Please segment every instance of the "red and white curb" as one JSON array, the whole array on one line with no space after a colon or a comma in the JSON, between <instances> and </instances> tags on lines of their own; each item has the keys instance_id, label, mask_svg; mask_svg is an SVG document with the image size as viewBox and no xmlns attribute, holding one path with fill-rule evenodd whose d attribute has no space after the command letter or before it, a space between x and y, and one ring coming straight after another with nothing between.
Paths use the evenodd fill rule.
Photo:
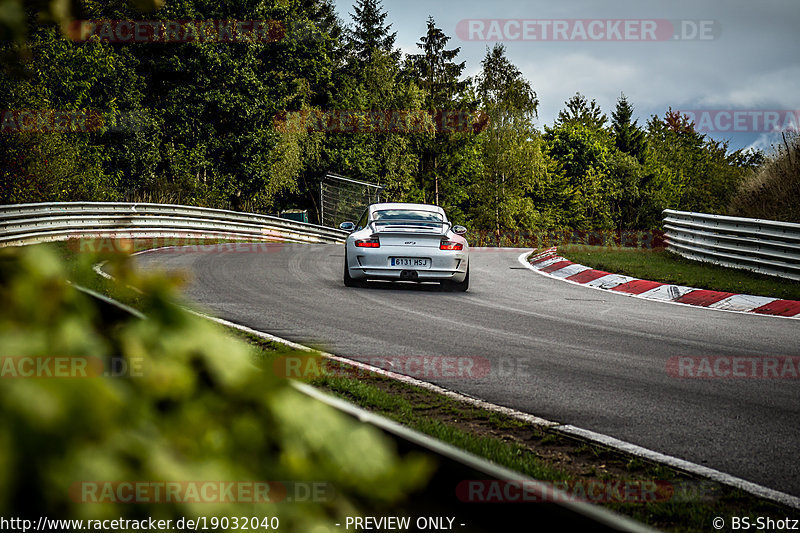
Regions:
<instances>
[{"instance_id":1,"label":"red and white curb","mask_svg":"<svg viewBox=\"0 0 800 533\"><path fill-rule=\"evenodd\" d=\"M645 280L598 270L572 262L558 255L555 248L549 248L527 259L528 252L520 256L520 262L535 272L554 278L577 284L615 292L629 296L728 311L741 312L800 319L800 301L701 289Z\"/></svg>"}]
</instances>

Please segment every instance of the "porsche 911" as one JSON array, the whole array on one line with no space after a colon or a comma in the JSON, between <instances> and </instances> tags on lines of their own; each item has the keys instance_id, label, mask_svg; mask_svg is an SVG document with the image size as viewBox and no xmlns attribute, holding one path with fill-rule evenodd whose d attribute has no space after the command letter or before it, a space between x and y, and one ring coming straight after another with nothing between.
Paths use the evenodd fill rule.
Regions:
<instances>
[{"instance_id":1,"label":"porsche 911","mask_svg":"<svg viewBox=\"0 0 800 533\"><path fill-rule=\"evenodd\" d=\"M469 284L469 245L463 236L467 230L462 226L453 226L442 208L434 205L410 203L377 203L369 206L358 222L342 222L340 228L351 233L346 240L343 278L345 286L357 286L368 280L382 280L416 282L439 282L443 287L457 291L467 291Z\"/></svg>"}]
</instances>

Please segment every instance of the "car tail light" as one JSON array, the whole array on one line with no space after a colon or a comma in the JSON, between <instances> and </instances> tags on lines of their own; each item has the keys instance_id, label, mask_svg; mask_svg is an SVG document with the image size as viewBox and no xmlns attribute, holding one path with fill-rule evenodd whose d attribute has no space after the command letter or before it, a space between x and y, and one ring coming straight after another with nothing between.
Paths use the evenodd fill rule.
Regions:
<instances>
[{"instance_id":1,"label":"car tail light","mask_svg":"<svg viewBox=\"0 0 800 533\"><path fill-rule=\"evenodd\" d=\"M374 239L370 239L356 240L355 243L355 247L376 248L380 248L380 241L376 238L372 238Z\"/></svg>"},{"instance_id":2,"label":"car tail light","mask_svg":"<svg viewBox=\"0 0 800 533\"><path fill-rule=\"evenodd\" d=\"M464 246L460 243L452 241L441 241L440 246L440 250L462 250Z\"/></svg>"}]
</instances>

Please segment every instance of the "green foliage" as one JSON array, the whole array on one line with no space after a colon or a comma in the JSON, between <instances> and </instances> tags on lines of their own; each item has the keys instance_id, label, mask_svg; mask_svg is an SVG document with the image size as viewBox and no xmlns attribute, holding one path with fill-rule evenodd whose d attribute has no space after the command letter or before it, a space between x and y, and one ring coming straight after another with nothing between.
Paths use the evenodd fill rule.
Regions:
<instances>
[{"instance_id":1,"label":"green foliage","mask_svg":"<svg viewBox=\"0 0 800 533\"><path fill-rule=\"evenodd\" d=\"M541 222L531 196L544 174L544 155L542 151L542 139L533 124L538 105L535 92L519 70L505 57L505 49L501 44L496 46L486 54L482 64L483 69L477 80L477 90L483 110L489 118L489 125L478 138L480 153L480 166L476 171L470 185L470 217L472 224L481 229L492 230L499 242L501 231L527 229L538 226Z\"/></svg>"},{"instance_id":2,"label":"green foliage","mask_svg":"<svg viewBox=\"0 0 800 533\"><path fill-rule=\"evenodd\" d=\"M800 135L796 132L782 133L783 143L773 147L773 152L767 160L760 152L740 154L734 154L742 157L742 166L751 168L750 160L761 158L764 162L762 167L746 176L735 193L728 208L728 215L777 220L800 223Z\"/></svg>"},{"instance_id":3,"label":"green foliage","mask_svg":"<svg viewBox=\"0 0 800 533\"><path fill-rule=\"evenodd\" d=\"M564 192L564 218L569 226L578 229L608 229L614 226L611 204L614 198L620 194L619 187L609 172L610 160L614 149L609 133L605 130L595 126L593 122L578 119L564 121L551 128L546 128L544 137L547 142L549 156L558 162L565 176Z\"/></svg>"},{"instance_id":4,"label":"green foliage","mask_svg":"<svg viewBox=\"0 0 800 533\"><path fill-rule=\"evenodd\" d=\"M427 23L427 34L420 37L417 47L423 52L419 54L411 54L406 59L406 67L407 75L418 81L426 96L426 104L429 109L443 109L450 105L467 89L468 83L459 79L465 67L465 62L455 63L455 59L460 51L460 47L449 49L445 48L450 39L441 29L437 27L434 19L429 17Z\"/></svg>"},{"instance_id":5,"label":"green foliage","mask_svg":"<svg viewBox=\"0 0 800 533\"><path fill-rule=\"evenodd\" d=\"M368 63L373 59L375 52L380 52L390 55L393 61L397 62L400 58L400 52L394 49L396 37L396 32L390 33L391 24L385 25L388 13L382 9L381 0L359 0L353 5L354 13L351 15L355 24L353 28L347 31L350 49L353 57L362 63Z\"/></svg>"},{"instance_id":6,"label":"green foliage","mask_svg":"<svg viewBox=\"0 0 800 533\"><path fill-rule=\"evenodd\" d=\"M484 106L494 108L501 112L511 112L516 115L523 114L521 118L530 120L538 116L537 112L539 103L536 93L517 67L511 63L505 55L505 46L497 44L488 52L482 62L482 71L477 80L477 86L478 94ZM492 121L500 118L497 113L492 115Z\"/></svg>"},{"instance_id":7,"label":"green foliage","mask_svg":"<svg viewBox=\"0 0 800 533\"><path fill-rule=\"evenodd\" d=\"M30 57L23 75L3 80L2 109L89 109L106 116L131 118L136 127L101 127L95 131L64 134L47 132L4 136L9 142L3 151L2 202L49 200L150 200L255 210L275 209L277 197L298 192L298 179L318 147L303 134L281 134L273 128L274 113L291 105L302 107L331 92L339 27L328 3L295 4L248 2L220 7L197 0L188 0L167 4L151 18L166 20L280 20L288 33L281 41L214 44L201 42L112 44L91 40L80 44L69 40L52 27L32 25L25 44ZM136 19L142 16L122 3L104 4L89 2L84 7L86 19ZM2 48L9 53L19 49L17 44L7 43Z\"/></svg>"},{"instance_id":8,"label":"green foliage","mask_svg":"<svg viewBox=\"0 0 800 533\"><path fill-rule=\"evenodd\" d=\"M121 282L136 283L145 291L140 303L147 319L108 316L95 301L66 283L63 264L51 250L37 246L0 254L0 354L4 357L73 357L120 358L140 371L125 377L49 378L3 378L0 384L0 446L3 466L0 478L0 510L4 515L84 518L151 517L164 519L199 516L280 516L282 531L305 531L358 511L360 505L394 502L426 480L430 464L415 456L398 457L391 444L380 433L297 392L267 368L256 368L253 348L222 333L216 326L175 306L174 283L161 277L138 279L120 263L116 270ZM324 501L246 504L221 502L82 503L79 484L86 482L288 481L329 483Z\"/></svg>"},{"instance_id":9,"label":"green foliage","mask_svg":"<svg viewBox=\"0 0 800 533\"><path fill-rule=\"evenodd\" d=\"M633 108L623 93L618 100L616 108L612 115L612 124L615 146L620 151L628 154L636 158L640 163L644 163L646 144L644 132L637 125L638 120L631 121L633 113Z\"/></svg>"},{"instance_id":10,"label":"green foliage","mask_svg":"<svg viewBox=\"0 0 800 533\"><path fill-rule=\"evenodd\" d=\"M598 129L603 128L608 118L603 114L598 105L594 99L589 103L584 95L578 92L566 102L566 108L560 111L555 123L555 127L568 123L579 123L591 129Z\"/></svg>"},{"instance_id":11,"label":"green foliage","mask_svg":"<svg viewBox=\"0 0 800 533\"><path fill-rule=\"evenodd\" d=\"M417 153L412 147L412 136L406 133L390 133L378 131L359 133L330 133L325 136L321 162L316 166L318 175L332 168L345 175L384 185L384 195L397 201L414 201L420 199L420 195L415 182L415 176L419 161ZM374 49L371 54L371 59L362 64L354 57L350 58L354 66L358 65L356 73L343 76L340 80L339 90L331 102L334 109L351 110L372 110L389 113L394 110L421 111L424 104L424 96L415 84L401 80L399 63L392 54L384 50Z\"/></svg>"},{"instance_id":12,"label":"green foliage","mask_svg":"<svg viewBox=\"0 0 800 533\"><path fill-rule=\"evenodd\" d=\"M670 110L663 120L654 115L648 123L647 137L648 147L646 166L653 178L649 192L658 198L657 210L668 208L710 213L719 213L723 212L742 179L750 170L745 166L740 166L741 161L736 153L728 153L727 143L716 142L695 131L691 123Z\"/></svg>"},{"instance_id":13,"label":"green foliage","mask_svg":"<svg viewBox=\"0 0 800 533\"><path fill-rule=\"evenodd\" d=\"M415 135L414 147L419 155L420 163L418 173L419 187L424 196L424 201L441 205L454 213L454 220L459 220L466 197L465 182L470 179L476 164L475 136L471 133L459 132L437 126L430 134ZM429 16L426 33L417 44L422 53L407 56L404 68L405 79L414 81L420 88L425 98L423 108L431 111L433 121L444 112L471 112L477 109L477 99L471 91L470 80L462 80L461 75L465 67L465 62L455 62L461 48L446 49L450 39L436 24L433 18Z\"/></svg>"},{"instance_id":14,"label":"green foliage","mask_svg":"<svg viewBox=\"0 0 800 533\"><path fill-rule=\"evenodd\" d=\"M574 180L578 180L592 169L599 170L605 170L612 147L610 135L604 130L591 127L580 121L576 122L565 122L557 125L552 128L545 127L545 138L548 142L548 147L550 155L560 162L567 176Z\"/></svg>"}]
</instances>

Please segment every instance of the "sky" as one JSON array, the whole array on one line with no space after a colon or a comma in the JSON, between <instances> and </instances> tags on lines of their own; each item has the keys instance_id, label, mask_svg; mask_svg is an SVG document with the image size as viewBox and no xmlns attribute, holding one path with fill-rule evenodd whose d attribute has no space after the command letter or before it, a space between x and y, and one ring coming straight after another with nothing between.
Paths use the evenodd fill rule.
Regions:
<instances>
[{"instance_id":1,"label":"sky","mask_svg":"<svg viewBox=\"0 0 800 533\"><path fill-rule=\"evenodd\" d=\"M487 49L499 41L506 46L506 54L532 85L540 101L538 126L551 125L566 101L578 91L597 102L609 118L622 92L635 109L634 116L642 126L654 113L662 118L668 109L689 111L710 138L729 141L731 149L754 147L770 152L770 146L780 141L780 133L770 131L776 124L785 129L796 129L800 114L800 0L676 0L668 1L628 0L551 0L547 1L475 0L382 0L388 22L397 33L396 45L406 54L419 52L416 44L425 32L429 15L451 40L447 48L461 48L457 61L466 61L465 76L477 76ZM353 0L333 0L340 18L347 24L352 24Z\"/></svg>"}]
</instances>

